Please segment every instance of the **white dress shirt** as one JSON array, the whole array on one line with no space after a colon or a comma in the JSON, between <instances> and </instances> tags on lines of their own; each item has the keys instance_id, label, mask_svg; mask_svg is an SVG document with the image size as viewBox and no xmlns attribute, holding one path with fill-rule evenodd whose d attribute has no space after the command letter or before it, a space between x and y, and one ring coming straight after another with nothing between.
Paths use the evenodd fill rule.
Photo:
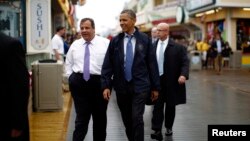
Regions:
<instances>
[{"instance_id":1,"label":"white dress shirt","mask_svg":"<svg viewBox=\"0 0 250 141\"><path fill-rule=\"evenodd\" d=\"M66 74L68 77L74 72L79 73L83 73L85 48L86 46L86 42L82 37L81 39L75 40L70 47L66 57L65 70L66 68ZM90 59L90 67L89 65L90 70L90 74L96 75L100 75L101 74L101 70L105 55L110 41L106 38L95 35L95 36L92 40L89 45Z\"/></svg>"},{"instance_id":2,"label":"white dress shirt","mask_svg":"<svg viewBox=\"0 0 250 141\"><path fill-rule=\"evenodd\" d=\"M220 53L222 52L222 45L220 40L216 40L217 48L217 52Z\"/></svg>"},{"instance_id":3,"label":"white dress shirt","mask_svg":"<svg viewBox=\"0 0 250 141\"><path fill-rule=\"evenodd\" d=\"M159 58L160 54L163 54L164 56L164 53L167 47L169 40L169 38L168 38L163 41L159 40L157 44L157 52L156 50L157 56L157 62L159 62ZM160 52L161 45L163 42L163 52ZM162 74L164 74L162 73L164 72L159 70L160 77ZM160 65L164 66L163 65L163 62L162 64L158 64L159 69L160 69Z\"/></svg>"}]
</instances>

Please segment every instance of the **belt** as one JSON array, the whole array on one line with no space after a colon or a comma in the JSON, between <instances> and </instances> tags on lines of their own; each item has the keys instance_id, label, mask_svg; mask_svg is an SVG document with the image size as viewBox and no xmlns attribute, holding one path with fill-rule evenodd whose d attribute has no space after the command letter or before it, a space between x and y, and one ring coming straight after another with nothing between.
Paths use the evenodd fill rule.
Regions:
<instances>
[{"instance_id":1,"label":"belt","mask_svg":"<svg viewBox=\"0 0 250 141\"><path fill-rule=\"evenodd\" d=\"M102 75L90 74L90 77L93 78L100 78L101 76ZM75 72L73 72L74 74L83 76L83 73Z\"/></svg>"}]
</instances>

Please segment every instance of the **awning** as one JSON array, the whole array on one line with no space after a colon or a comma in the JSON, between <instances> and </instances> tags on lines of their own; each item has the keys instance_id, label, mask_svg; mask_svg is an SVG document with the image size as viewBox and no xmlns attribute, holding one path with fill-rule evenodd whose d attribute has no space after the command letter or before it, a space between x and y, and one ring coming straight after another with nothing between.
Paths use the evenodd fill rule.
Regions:
<instances>
[{"instance_id":1,"label":"awning","mask_svg":"<svg viewBox=\"0 0 250 141\"><path fill-rule=\"evenodd\" d=\"M148 13L149 21L152 22L153 25L155 25L161 22L165 22L171 25L172 24L176 24L176 16L177 6L172 6L174 7L170 7L163 9L155 10L151 11Z\"/></svg>"}]
</instances>

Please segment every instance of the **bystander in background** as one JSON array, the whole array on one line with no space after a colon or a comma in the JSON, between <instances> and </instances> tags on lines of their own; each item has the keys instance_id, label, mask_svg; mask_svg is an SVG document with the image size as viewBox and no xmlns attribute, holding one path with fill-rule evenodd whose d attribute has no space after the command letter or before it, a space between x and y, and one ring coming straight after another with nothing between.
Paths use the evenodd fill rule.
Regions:
<instances>
[{"instance_id":1,"label":"bystander in background","mask_svg":"<svg viewBox=\"0 0 250 141\"><path fill-rule=\"evenodd\" d=\"M51 42L52 50L52 54L54 59L63 61L64 63L64 58L63 60L64 54L64 41L63 37L65 36L66 29L64 28L66 27L60 26L56 28L56 33L53 37Z\"/></svg>"}]
</instances>

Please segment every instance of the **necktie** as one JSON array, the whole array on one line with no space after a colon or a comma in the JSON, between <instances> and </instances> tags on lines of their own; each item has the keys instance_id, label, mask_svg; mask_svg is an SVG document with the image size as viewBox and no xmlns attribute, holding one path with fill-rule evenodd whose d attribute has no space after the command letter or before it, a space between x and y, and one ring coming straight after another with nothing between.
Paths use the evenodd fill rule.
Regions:
<instances>
[{"instance_id":1,"label":"necktie","mask_svg":"<svg viewBox=\"0 0 250 141\"><path fill-rule=\"evenodd\" d=\"M90 77L89 66L90 59L89 46L90 42L86 42L85 45L86 43L85 49L84 62L84 66L83 77L85 81L88 81Z\"/></svg>"},{"instance_id":2,"label":"necktie","mask_svg":"<svg viewBox=\"0 0 250 141\"><path fill-rule=\"evenodd\" d=\"M159 72L161 76L163 73L163 69L164 55L164 42L161 42L161 44L159 50L159 55L158 60Z\"/></svg>"},{"instance_id":3,"label":"necktie","mask_svg":"<svg viewBox=\"0 0 250 141\"><path fill-rule=\"evenodd\" d=\"M131 39L134 37L132 36L127 36L128 40L126 48L126 53L125 68L125 78L127 81L131 81L132 79L132 75L131 71L133 62L133 49Z\"/></svg>"}]
</instances>

